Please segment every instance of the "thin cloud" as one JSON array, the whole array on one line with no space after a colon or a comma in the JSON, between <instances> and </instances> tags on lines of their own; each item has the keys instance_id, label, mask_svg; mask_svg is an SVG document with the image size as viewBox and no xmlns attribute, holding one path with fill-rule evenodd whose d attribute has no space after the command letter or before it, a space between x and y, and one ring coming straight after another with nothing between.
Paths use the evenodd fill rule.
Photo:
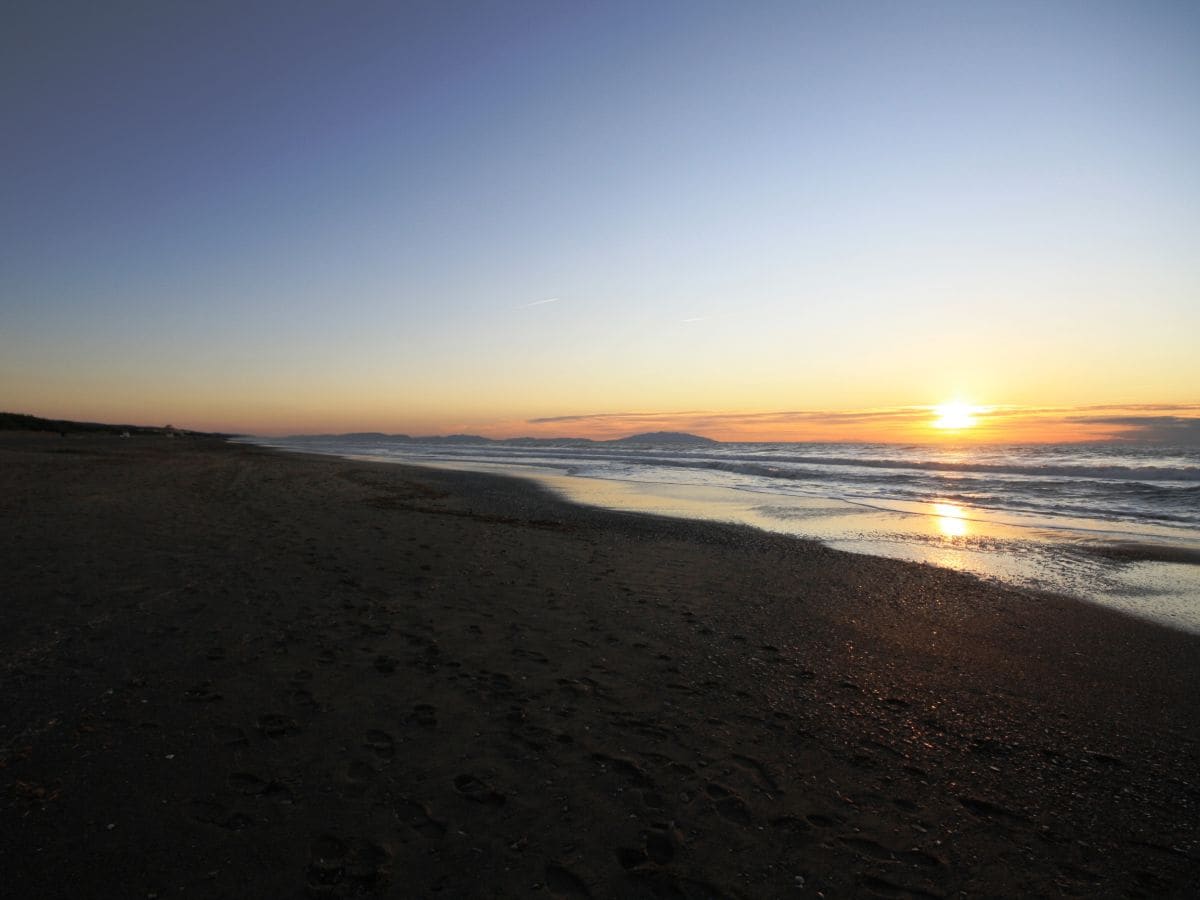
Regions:
<instances>
[{"instance_id":1,"label":"thin cloud","mask_svg":"<svg viewBox=\"0 0 1200 900\"><path fill-rule=\"evenodd\" d=\"M725 413L706 411L676 411L657 413L634 412L582 414L534 418L526 421L530 424L543 424L568 422L639 421L669 419L688 419L695 422L714 425L723 424L781 424L801 422L845 422L849 423L912 420L929 418L929 407L901 407L888 409L835 411L800 410L754 413Z\"/></svg>"},{"instance_id":2,"label":"thin cloud","mask_svg":"<svg viewBox=\"0 0 1200 900\"><path fill-rule=\"evenodd\" d=\"M1079 423L1114 426L1121 429L1113 435L1114 439L1132 441L1200 446L1200 418L1193 416L1163 415L1112 415L1108 416L1091 416L1069 417L1068 421Z\"/></svg>"},{"instance_id":3,"label":"thin cloud","mask_svg":"<svg viewBox=\"0 0 1200 900\"><path fill-rule=\"evenodd\" d=\"M651 413L639 412L580 414L533 418L525 421L529 424L547 424L569 422L579 422L613 420L655 420L667 417L710 415L704 411L683 411L679 412Z\"/></svg>"},{"instance_id":4,"label":"thin cloud","mask_svg":"<svg viewBox=\"0 0 1200 900\"><path fill-rule=\"evenodd\" d=\"M1149 427L1168 426L1194 422L1194 419L1176 416L1163 416L1114 415L1110 416L1093 416L1071 417L1072 421L1088 424L1124 425Z\"/></svg>"},{"instance_id":5,"label":"thin cloud","mask_svg":"<svg viewBox=\"0 0 1200 900\"><path fill-rule=\"evenodd\" d=\"M715 312L711 313L687 317L679 320L682 323L695 323L729 318L735 314L731 312Z\"/></svg>"}]
</instances>

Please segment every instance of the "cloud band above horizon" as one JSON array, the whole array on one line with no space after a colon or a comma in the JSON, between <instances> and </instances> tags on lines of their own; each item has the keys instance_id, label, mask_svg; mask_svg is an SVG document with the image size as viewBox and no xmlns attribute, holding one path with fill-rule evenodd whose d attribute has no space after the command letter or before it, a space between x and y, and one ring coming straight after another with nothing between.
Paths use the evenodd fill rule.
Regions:
<instances>
[{"instance_id":1,"label":"cloud band above horizon","mask_svg":"<svg viewBox=\"0 0 1200 900\"><path fill-rule=\"evenodd\" d=\"M986 442L1128 440L1192 444L1200 443L1200 404L1141 404L1033 407L1007 406L979 407L975 412L976 425L951 434L937 434L930 426L936 415L931 405L855 410L804 410L733 412L694 410L674 412L613 412L536 417L525 421L542 432L549 426L571 425L589 437L609 437L650 430L687 431L722 440L810 440L921 441L953 439Z\"/></svg>"}]
</instances>

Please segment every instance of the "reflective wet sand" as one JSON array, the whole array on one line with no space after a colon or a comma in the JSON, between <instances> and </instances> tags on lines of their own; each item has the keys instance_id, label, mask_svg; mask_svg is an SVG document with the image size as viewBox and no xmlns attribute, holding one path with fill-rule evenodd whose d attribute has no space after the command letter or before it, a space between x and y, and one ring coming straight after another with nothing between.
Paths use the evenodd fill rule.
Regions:
<instances>
[{"instance_id":1,"label":"reflective wet sand","mask_svg":"<svg viewBox=\"0 0 1200 900\"><path fill-rule=\"evenodd\" d=\"M1069 594L1191 631L1200 632L1200 541L1182 529L1113 523L1110 530L1100 530L1092 520L1024 516L945 503L895 503L886 508L846 500L759 493L709 486L606 480L573 476L548 468L456 463L423 463L437 467L506 474L533 479L571 501L609 509L704 520L742 523L770 531L815 539L837 549L931 564L1023 587Z\"/></svg>"}]
</instances>

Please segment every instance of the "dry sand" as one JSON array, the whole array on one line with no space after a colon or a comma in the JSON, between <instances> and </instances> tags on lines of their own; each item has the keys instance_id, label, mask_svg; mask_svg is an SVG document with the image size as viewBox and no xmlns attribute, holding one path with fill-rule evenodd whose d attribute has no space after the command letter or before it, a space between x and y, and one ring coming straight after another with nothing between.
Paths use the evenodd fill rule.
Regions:
<instances>
[{"instance_id":1,"label":"dry sand","mask_svg":"<svg viewBox=\"0 0 1200 900\"><path fill-rule=\"evenodd\" d=\"M283 454L206 439L0 435L0 891L11 897L387 897L1192 896L1200 873L1200 639L1062 598L999 589L940 569L847 554L747 529L606 513L569 506L518 480Z\"/></svg>"}]
</instances>

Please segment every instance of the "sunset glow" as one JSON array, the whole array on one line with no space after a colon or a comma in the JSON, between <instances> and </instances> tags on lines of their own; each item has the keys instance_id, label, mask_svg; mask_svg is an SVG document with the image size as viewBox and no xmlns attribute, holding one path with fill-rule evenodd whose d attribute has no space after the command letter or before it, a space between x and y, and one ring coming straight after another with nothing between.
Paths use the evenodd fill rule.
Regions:
<instances>
[{"instance_id":1,"label":"sunset glow","mask_svg":"<svg viewBox=\"0 0 1200 900\"><path fill-rule=\"evenodd\" d=\"M1051 896L1199 894L1200 679L1200 0L506 0L14 0L0 16L0 665L8 707L0 723L0 842L13 895L212 896Z\"/></svg>"},{"instance_id":2,"label":"sunset glow","mask_svg":"<svg viewBox=\"0 0 1200 900\"><path fill-rule=\"evenodd\" d=\"M35 86L3 97L6 171L19 172L0 211L0 410L70 419L142 423L256 434L351 432L612 437L652 428L692 431L721 440L949 442L1200 439L1200 312L1195 245L1200 229L1195 6L1028 4L992 17L973 4L874 4L870 14L840 4L664 4L498 4L467 17L453 4L363 4L353 16L330 4L303 4L283 17L266 4L234 17L213 4L101 5L102 28L78 28L52 4L21 4L0 33L9 84Z\"/></svg>"},{"instance_id":3,"label":"sunset glow","mask_svg":"<svg viewBox=\"0 0 1200 900\"><path fill-rule=\"evenodd\" d=\"M933 411L936 417L932 427L944 430L961 430L969 428L975 425L975 415L978 411L978 408L962 402L949 402L936 407Z\"/></svg>"}]
</instances>

